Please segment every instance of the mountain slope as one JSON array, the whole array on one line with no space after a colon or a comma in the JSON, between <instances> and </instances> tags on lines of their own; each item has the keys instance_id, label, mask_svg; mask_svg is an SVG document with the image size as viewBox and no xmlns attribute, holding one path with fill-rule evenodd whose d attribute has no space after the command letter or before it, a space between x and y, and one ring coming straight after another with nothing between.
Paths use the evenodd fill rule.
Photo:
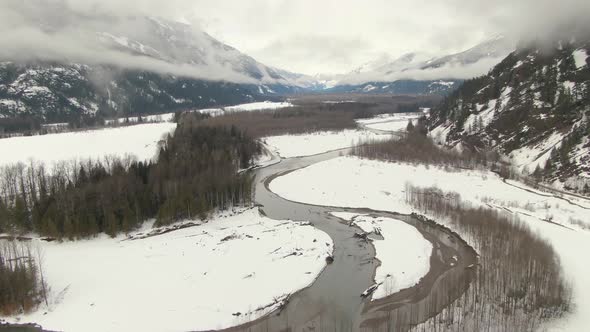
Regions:
<instances>
[{"instance_id":1,"label":"mountain slope","mask_svg":"<svg viewBox=\"0 0 590 332\"><path fill-rule=\"evenodd\" d=\"M510 54L487 75L467 81L433 110L430 120L431 135L440 142L450 146L460 145L479 148L491 147L508 156L520 169L548 182L556 182L569 189L587 191L590 177L590 70L589 66L590 42L584 42L557 43L550 48L533 46L524 47Z\"/></svg>"},{"instance_id":2,"label":"mountain slope","mask_svg":"<svg viewBox=\"0 0 590 332\"><path fill-rule=\"evenodd\" d=\"M440 56L435 56L424 53L407 53L396 59L385 56L364 65L344 75L339 75L334 79L338 82L328 90L338 92L357 92L374 93L378 92L391 93L436 94L446 94L455 89L464 78L484 74L515 48L513 44L509 39L499 36L495 36L463 52Z\"/></svg>"},{"instance_id":3,"label":"mountain slope","mask_svg":"<svg viewBox=\"0 0 590 332\"><path fill-rule=\"evenodd\" d=\"M92 50L97 55L89 58L79 50L71 51L48 52L34 48L24 56L19 56L24 50L18 52L0 51L0 96L0 126L9 131L45 122L68 122L91 123L97 119L117 115L154 113L248 102L272 98L276 95L301 91L303 85L290 77L284 77L276 70L260 63L235 49L216 40L204 32L185 24L149 17L130 17L99 20L100 24L85 25L79 32L85 41L76 40L76 47ZM44 36L48 43L55 41L64 28L43 21L42 29L51 31Z\"/></svg>"}]
</instances>

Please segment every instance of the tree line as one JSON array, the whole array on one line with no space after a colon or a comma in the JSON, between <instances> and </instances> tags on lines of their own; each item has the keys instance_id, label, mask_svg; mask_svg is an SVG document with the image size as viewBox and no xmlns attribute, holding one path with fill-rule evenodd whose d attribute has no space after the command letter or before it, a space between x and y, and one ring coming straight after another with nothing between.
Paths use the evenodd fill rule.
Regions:
<instances>
[{"instance_id":1,"label":"tree line","mask_svg":"<svg viewBox=\"0 0 590 332\"><path fill-rule=\"evenodd\" d=\"M412 163L423 163L444 166L451 166L459 168L494 167L500 167L500 157L498 153L493 151L469 149L461 151L440 148L427 135L427 131L424 118L420 118L416 125L409 121L406 134L401 139L397 138L380 141L365 141L355 147L352 153L362 158L390 161L396 161Z\"/></svg>"},{"instance_id":2,"label":"tree line","mask_svg":"<svg viewBox=\"0 0 590 332\"><path fill-rule=\"evenodd\" d=\"M42 300L46 298L46 289L40 265L37 265L37 261L41 261L40 253L33 250L30 242L12 241L1 240L0 245L0 312L3 316L10 315L20 312L26 312L32 309Z\"/></svg>"},{"instance_id":3,"label":"tree line","mask_svg":"<svg viewBox=\"0 0 590 332\"><path fill-rule=\"evenodd\" d=\"M479 252L479 263L473 267L476 271L476 278L461 298L456 301L428 323L415 328L416 331L429 331L434 329L438 331L530 331L538 329L541 324L551 319L562 317L571 309L571 286L566 280L561 268L559 258L551 245L541 238L515 216L500 213L495 210L479 207L472 207L462 201L459 193L446 193L435 187L422 188L406 184L405 193L406 202L421 212L449 221L449 226Z\"/></svg>"},{"instance_id":4,"label":"tree line","mask_svg":"<svg viewBox=\"0 0 590 332\"><path fill-rule=\"evenodd\" d=\"M128 158L110 158L94 161L62 163L49 174L44 165L15 165L4 168L0 175L0 232L36 232L44 236L59 238L84 238L103 232L113 236L121 232L128 232L150 218L156 218L156 225L164 225L185 218L202 218L215 209L225 209L251 202L251 175L238 173L239 169L247 168L255 156L261 152L260 144L234 126L204 126L202 116L195 114L187 114L182 118L174 134L168 136L160 147L156 161L139 161Z\"/></svg>"}]
</instances>

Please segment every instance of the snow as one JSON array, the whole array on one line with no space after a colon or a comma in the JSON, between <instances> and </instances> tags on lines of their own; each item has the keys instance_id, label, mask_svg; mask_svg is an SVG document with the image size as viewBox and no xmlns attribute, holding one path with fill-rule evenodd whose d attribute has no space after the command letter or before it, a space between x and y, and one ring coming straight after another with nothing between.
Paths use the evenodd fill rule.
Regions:
<instances>
[{"instance_id":1,"label":"snow","mask_svg":"<svg viewBox=\"0 0 590 332\"><path fill-rule=\"evenodd\" d=\"M223 115L224 112L223 109L217 108L210 108L206 109L201 109L196 111L202 114L207 114L213 117Z\"/></svg>"},{"instance_id":2,"label":"snow","mask_svg":"<svg viewBox=\"0 0 590 332\"><path fill-rule=\"evenodd\" d=\"M48 167L60 161L92 159L99 159L111 154L121 157L132 155L141 160L150 160L156 155L158 144L162 137L175 129L176 123L155 123L105 129L22 137L0 139L0 150L3 156L0 162L0 166L22 162L27 163L32 159L36 161L44 162Z\"/></svg>"},{"instance_id":3,"label":"snow","mask_svg":"<svg viewBox=\"0 0 590 332\"><path fill-rule=\"evenodd\" d=\"M441 81L434 82L430 85L435 84L442 85L447 87L451 87L454 86L455 82L449 81L445 81L439 80Z\"/></svg>"},{"instance_id":4,"label":"snow","mask_svg":"<svg viewBox=\"0 0 590 332\"><path fill-rule=\"evenodd\" d=\"M421 113L401 113L383 114L373 118L357 120L357 124L358 123L367 128L377 130L383 131L396 132L405 131L409 121L412 121L414 125L418 122L416 120L425 115Z\"/></svg>"},{"instance_id":5,"label":"snow","mask_svg":"<svg viewBox=\"0 0 590 332\"><path fill-rule=\"evenodd\" d=\"M204 114L208 114L211 116L218 116L222 115L227 112L242 112L255 111L276 110L295 106L289 102L277 102L265 101L263 102L258 102L242 104L220 108L210 108L197 110L195 111Z\"/></svg>"},{"instance_id":6,"label":"snow","mask_svg":"<svg viewBox=\"0 0 590 332\"><path fill-rule=\"evenodd\" d=\"M293 107L294 105L289 102L277 102L265 101L263 102L259 102L243 104L233 106L225 107L224 110L230 112L248 111L271 110L275 110L285 108Z\"/></svg>"},{"instance_id":7,"label":"snow","mask_svg":"<svg viewBox=\"0 0 590 332\"><path fill-rule=\"evenodd\" d=\"M417 112L415 113L396 113L382 114L375 116L377 117L356 120L357 123L364 125L369 125L379 123L395 121L405 121L407 125L408 120L412 120L417 119L425 115L421 112Z\"/></svg>"},{"instance_id":8,"label":"snow","mask_svg":"<svg viewBox=\"0 0 590 332\"><path fill-rule=\"evenodd\" d=\"M526 166L531 173L537 166L544 167L546 162L550 157L551 151L554 147L559 147L564 137L563 133L553 132L550 136L532 146L526 146L511 152L509 156L513 164L518 167L522 171Z\"/></svg>"},{"instance_id":9,"label":"snow","mask_svg":"<svg viewBox=\"0 0 590 332\"><path fill-rule=\"evenodd\" d=\"M429 132L429 136L438 144L445 144L447 141L447 137L452 127L449 125L443 124L436 127Z\"/></svg>"},{"instance_id":10,"label":"snow","mask_svg":"<svg viewBox=\"0 0 590 332\"><path fill-rule=\"evenodd\" d=\"M17 103L15 100L5 99L0 99L0 106L3 106L9 109L16 109L18 104Z\"/></svg>"},{"instance_id":11,"label":"snow","mask_svg":"<svg viewBox=\"0 0 590 332\"><path fill-rule=\"evenodd\" d=\"M588 56L587 50L583 49L578 49L574 51L572 55L573 55L576 67L577 68L579 69L587 65L586 60Z\"/></svg>"},{"instance_id":12,"label":"snow","mask_svg":"<svg viewBox=\"0 0 590 332\"><path fill-rule=\"evenodd\" d=\"M373 91L374 90L378 88L370 84L368 85L366 85L362 90L362 91L367 92Z\"/></svg>"},{"instance_id":13,"label":"snow","mask_svg":"<svg viewBox=\"0 0 590 332\"><path fill-rule=\"evenodd\" d=\"M262 139L270 148L274 152L278 154L283 158L288 158L313 155L329 151L341 149L354 146L361 142L369 140L384 140L392 137L389 135L382 135L362 130L345 130L341 131L328 131L296 135L286 135L266 137Z\"/></svg>"},{"instance_id":14,"label":"snow","mask_svg":"<svg viewBox=\"0 0 590 332\"><path fill-rule=\"evenodd\" d=\"M175 113L163 113L165 114L147 115L142 117L142 122L173 122L175 115ZM139 117L135 116L136 117L128 117L118 118L115 120L107 120L104 122L108 125L115 123L115 121L120 124L128 123L135 123L139 122Z\"/></svg>"},{"instance_id":15,"label":"snow","mask_svg":"<svg viewBox=\"0 0 590 332\"><path fill-rule=\"evenodd\" d=\"M424 187L436 186L446 192L454 191L460 194L462 200L477 206L484 206L515 214L551 243L558 254L567 279L573 282L575 312L552 325L551 329L557 331L586 331L590 309L590 284L587 280L590 270L585 253L590 251L590 232L583 230L576 225L576 221L588 226L590 219L590 202L573 196L566 197L569 201L544 193L514 182L505 183L495 174L487 171L465 170L458 170L451 172L439 167L365 160L354 157L341 157L313 165L273 180L270 184L270 189L284 198L305 203L344 207L367 208L408 214L414 210L404 202L405 183L409 182L415 186Z\"/></svg>"},{"instance_id":16,"label":"snow","mask_svg":"<svg viewBox=\"0 0 590 332\"><path fill-rule=\"evenodd\" d=\"M350 103L356 103L356 101L354 100L345 100L341 101L323 101L324 104L333 104Z\"/></svg>"},{"instance_id":17,"label":"snow","mask_svg":"<svg viewBox=\"0 0 590 332\"><path fill-rule=\"evenodd\" d=\"M376 230L381 233L383 240L372 240L376 250L376 257L381 263L376 269L375 282L379 285L372 294L372 300L383 298L393 294L403 289L411 287L418 283L421 278L427 274L430 268L430 258L433 248L431 243L425 239L416 228L402 221L390 218L378 217L377 218L365 215L357 215L353 213L346 213L336 212L331 214L344 220L351 221L365 232L371 233Z\"/></svg>"},{"instance_id":18,"label":"snow","mask_svg":"<svg viewBox=\"0 0 590 332\"><path fill-rule=\"evenodd\" d=\"M103 235L91 240L61 243L34 241L42 249L45 278L50 286L49 308L43 307L29 315L10 318L10 322L34 322L50 330L75 331L184 331L226 328L252 320L278 307L286 296L311 284L325 266L325 257L332 254L333 244L330 237L307 223L287 221L277 221L261 216L256 208L231 216L218 216L206 223L146 238L139 237L143 232L134 234L139 239L126 239L124 235L113 239ZM256 310L269 305L266 310Z\"/></svg>"},{"instance_id":19,"label":"snow","mask_svg":"<svg viewBox=\"0 0 590 332\"><path fill-rule=\"evenodd\" d=\"M490 205L505 206L519 213L526 213L534 216L541 221L551 216L553 222L572 227L577 227L570 222L575 219L590 221L590 202L578 202L582 207L570 204L558 198L531 193L503 182L497 174L488 171L472 170L464 170L451 172L439 167L398 163L388 163L351 157L341 157L313 165L278 178L270 183L270 190L287 199L305 203L344 207L367 208L378 210L393 211L406 214L414 212L410 206L406 204L404 191L406 182L421 187L437 186L444 191L458 192L462 199L477 205ZM305 182L310 184L301 187L296 184Z\"/></svg>"}]
</instances>

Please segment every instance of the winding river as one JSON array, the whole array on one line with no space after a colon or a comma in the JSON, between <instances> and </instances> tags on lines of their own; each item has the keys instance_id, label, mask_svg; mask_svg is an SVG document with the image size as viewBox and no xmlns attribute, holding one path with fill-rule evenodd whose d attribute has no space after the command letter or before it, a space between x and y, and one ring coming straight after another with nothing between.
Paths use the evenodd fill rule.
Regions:
<instances>
[{"instance_id":1,"label":"winding river","mask_svg":"<svg viewBox=\"0 0 590 332\"><path fill-rule=\"evenodd\" d=\"M311 205L286 200L270 191L269 183L275 178L305 167L350 153L350 148L307 157L283 159L279 163L256 170L255 201L263 214L273 219L284 220L310 221L315 227L327 233L334 241L334 262L326 267L311 286L294 294L283 308L259 319L225 331L404 331L431 318L460 296L468 286L473 274L472 268L477 261L477 254L458 235L431 221L411 215L403 215L382 211ZM359 229L331 215L330 212L349 212L394 218L415 227L433 246L430 262L430 270L417 285L376 301L370 301L360 295L374 283L375 270L379 263L375 258L375 249L371 243L353 236Z\"/></svg>"},{"instance_id":2,"label":"winding river","mask_svg":"<svg viewBox=\"0 0 590 332\"><path fill-rule=\"evenodd\" d=\"M255 170L255 201L261 212L272 219L283 220L309 221L317 228L327 233L334 241L333 263L327 265L314 282L308 287L292 295L287 304L280 309L249 323L228 329L225 331L247 331L252 332L287 331L404 331L431 318L456 299L464 292L473 276L472 268L477 261L476 252L453 232L431 221L411 215L403 215L382 211L311 205L285 200L269 190L269 183L275 178L305 167L350 153L350 148L307 157L283 159L279 163ZM417 285L376 301L363 298L360 294L374 284L375 271L380 262L375 257L375 249L370 242L353 236L361 230L331 215L330 212L349 212L394 218L415 227L433 246L430 262L430 270ZM3 331L43 331L30 326L2 326Z\"/></svg>"}]
</instances>

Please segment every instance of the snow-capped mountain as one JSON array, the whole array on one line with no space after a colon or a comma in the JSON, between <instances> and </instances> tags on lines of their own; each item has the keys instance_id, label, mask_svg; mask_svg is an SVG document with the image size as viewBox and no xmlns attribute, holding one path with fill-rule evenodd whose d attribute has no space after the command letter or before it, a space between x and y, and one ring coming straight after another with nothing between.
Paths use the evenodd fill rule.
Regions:
<instances>
[{"instance_id":1,"label":"snow-capped mountain","mask_svg":"<svg viewBox=\"0 0 590 332\"><path fill-rule=\"evenodd\" d=\"M38 46L29 44L19 45L0 51L0 118L23 119L34 123L72 121L92 122L92 118L131 114L168 112L180 109L201 108L217 105L235 104L272 98L276 95L301 91L307 83L298 81L293 75L282 75L276 70L263 64L231 47L220 42L201 30L186 24L150 17L136 17L114 18L99 18L77 30L78 24L70 22L60 25L56 22L39 20L39 29L46 43ZM56 43L64 41L65 37L74 41L66 47L57 47Z\"/></svg>"},{"instance_id":2,"label":"snow-capped mountain","mask_svg":"<svg viewBox=\"0 0 590 332\"><path fill-rule=\"evenodd\" d=\"M477 63L486 59L502 59L514 50L515 46L514 42L502 35L496 35L473 47L467 50L462 52L428 60L421 64L420 63L420 68L426 70L426 69L437 68L448 66L465 66Z\"/></svg>"},{"instance_id":3,"label":"snow-capped mountain","mask_svg":"<svg viewBox=\"0 0 590 332\"><path fill-rule=\"evenodd\" d=\"M453 90L464 79L484 74L514 49L514 43L502 36L495 36L463 52L441 56L435 56L424 53L407 53L396 59L392 59L388 56L383 56L376 60L368 63L344 75L339 75L334 78L337 82L329 89L341 92L390 93L432 94L445 94Z\"/></svg>"},{"instance_id":4,"label":"snow-capped mountain","mask_svg":"<svg viewBox=\"0 0 590 332\"><path fill-rule=\"evenodd\" d=\"M169 21L153 17L131 17L125 19L126 21L123 28L119 28L122 24L117 25L108 32L102 31L96 32L99 41L108 47L123 51L135 55L144 56L174 64L193 66L198 69L202 67L217 69L225 69L226 73L234 73L235 77L227 76L226 81L247 81L251 79L250 83L279 84L289 84L288 80L278 74L275 70L260 63L254 59L215 39L203 31L190 25L178 22ZM128 25L139 27L130 31ZM187 77L193 73L187 72Z\"/></svg>"},{"instance_id":5,"label":"snow-capped mountain","mask_svg":"<svg viewBox=\"0 0 590 332\"><path fill-rule=\"evenodd\" d=\"M435 140L447 145L479 148L491 147L512 159L512 163L541 180L555 183L570 189L590 192L590 40L573 42L556 42L553 47L526 46L509 55L486 75L466 82L444 100L440 106L433 109L430 119L431 133Z\"/></svg>"}]
</instances>

